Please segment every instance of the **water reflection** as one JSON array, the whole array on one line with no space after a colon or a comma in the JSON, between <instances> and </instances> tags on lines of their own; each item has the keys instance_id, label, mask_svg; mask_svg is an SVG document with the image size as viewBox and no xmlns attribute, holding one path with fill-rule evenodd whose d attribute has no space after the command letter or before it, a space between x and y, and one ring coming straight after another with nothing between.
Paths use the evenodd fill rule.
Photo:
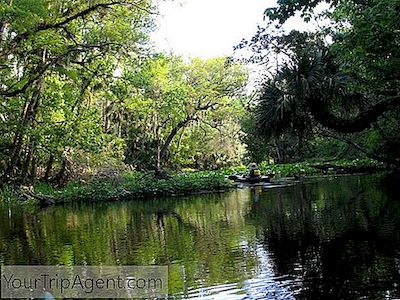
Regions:
<instances>
[{"instance_id":1,"label":"water reflection","mask_svg":"<svg viewBox=\"0 0 400 300\"><path fill-rule=\"evenodd\" d=\"M55 207L43 211L33 212L11 209L4 205L0 207L0 260L1 264L122 265L136 265L156 264L169 265L169 284L172 298L231 299L283 299L338 298L343 299L364 297L373 298L400 297L400 207L397 190L382 176L354 176L335 179L317 179L290 187L265 190L260 188L239 190L223 195L213 195L176 199L120 203Z\"/></svg>"},{"instance_id":2,"label":"water reflection","mask_svg":"<svg viewBox=\"0 0 400 300\"><path fill-rule=\"evenodd\" d=\"M399 297L400 270L398 266L400 243L400 203L383 192L376 177L344 177L336 180L322 181L307 185L297 185L290 189L269 191L261 201L253 202L251 213L248 217L249 221L257 225L257 237L273 257L275 276L288 276L294 278L296 283L291 286L297 289L296 298L349 299L364 297L378 299L388 297Z\"/></svg>"}]
</instances>

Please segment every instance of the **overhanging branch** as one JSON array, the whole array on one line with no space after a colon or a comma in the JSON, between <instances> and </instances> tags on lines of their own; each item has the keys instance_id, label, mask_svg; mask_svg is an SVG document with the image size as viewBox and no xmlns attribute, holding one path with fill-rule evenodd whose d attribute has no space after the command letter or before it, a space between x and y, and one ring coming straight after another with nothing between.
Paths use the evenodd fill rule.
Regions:
<instances>
[{"instance_id":1,"label":"overhanging branch","mask_svg":"<svg viewBox=\"0 0 400 300\"><path fill-rule=\"evenodd\" d=\"M369 158L382 162L395 167L400 170L400 161L388 157L384 157L380 155L372 153L368 151L364 148L352 140L344 136L333 133L327 130L322 130L317 133L325 137L332 138L344 142L353 147L363 153Z\"/></svg>"},{"instance_id":2,"label":"overhanging branch","mask_svg":"<svg viewBox=\"0 0 400 300\"><path fill-rule=\"evenodd\" d=\"M100 9L104 9L119 5L123 5L132 6L149 14L154 14L156 13L149 10L150 9L141 6L138 2L124 1L110 1L112 2L100 3L96 4L89 7L77 13L67 17L63 20L55 23L39 23L33 30L27 31L16 36L11 42L9 47L5 48L0 51L0 57L3 57L8 54L22 41L39 32L52 29L57 29L64 28L64 26L79 18L83 18Z\"/></svg>"},{"instance_id":3,"label":"overhanging branch","mask_svg":"<svg viewBox=\"0 0 400 300\"><path fill-rule=\"evenodd\" d=\"M374 105L368 109L349 119L340 118L330 111L325 104L318 99L311 97L306 99L312 115L315 119L317 121L324 126L335 130L342 133L351 133L360 132L370 127L372 123L376 122L379 117L384 113L397 106L400 106L400 95L389 97L385 100Z\"/></svg>"}]
</instances>

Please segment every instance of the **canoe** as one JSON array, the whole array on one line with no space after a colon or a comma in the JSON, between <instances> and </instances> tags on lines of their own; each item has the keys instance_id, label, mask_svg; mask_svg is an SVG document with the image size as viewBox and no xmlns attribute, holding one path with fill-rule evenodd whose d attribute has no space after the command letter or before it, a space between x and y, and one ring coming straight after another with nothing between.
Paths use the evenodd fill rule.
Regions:
<instances>
[{"instance_id":1,"label":"canoe","mask_svg":"<svg viewBox=\"0 0 400 300\"><path fill-rule=\"evenodd\" d=\"M259 183L263 182L268 183L270 182L270 176L249 177L246 176L239 176L233 175L228 178L236 182L250 183L251 184L255 183Z\"/></svg>"}]
</instances>

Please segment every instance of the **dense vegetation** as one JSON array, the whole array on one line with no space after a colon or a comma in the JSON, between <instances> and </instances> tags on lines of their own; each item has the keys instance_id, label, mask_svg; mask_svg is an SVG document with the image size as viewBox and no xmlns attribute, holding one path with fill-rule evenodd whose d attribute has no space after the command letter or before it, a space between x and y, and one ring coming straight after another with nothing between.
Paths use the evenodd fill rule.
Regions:
<instances>
[{"instance_id":1,"label":"dense vegetation","mask_svg":"<svg viewBox=\"0 0 400 300\"><path fill-rule=\"evenodd\" d=\"M223 160L231 164L239 163L242 146L234 140L240 129L238 121L244 112L242 104L242 89L246 82L246 73L240 65L224 58L218 58L207 60L195 59L185 62L182 58L153 53L147 36L152 28L152 17L156 9L149 1L56 1L2 1L0 10L1 62L0 118L1 122L0 155L2 182L32 182L38 179L59 183L77 174L97 172L99 166L120 166L124 163L136 169L159 169L191 165L198 168L206 168Z\"/></svg>"},{"instance_id":2,"label":"dense vegetation","mask_svg":"<svg viewBox=\"0 0 400 300\"><path fill-rule=\"evenodd\" d=\"M67 185L66 192L77 182L91 182L86 188L78 188L82 195L72 194L78 198L90 197L111 198L115 195L102 196L101 191L115 190L110 182L98 178L119 178L117 193L137 193L141 190L163 194L222 187L226 184L220 175L200 173L189 178L184 174L170 179L164 170L176 172L185 168L205 170L233 167L253 161L289 163L371 158L391 168L399 168L400 130L400 49L400 2L391 0L333 1L329 10L317 14L313 11L320 1L278 1L278 6L264 11L268 21L251 40L242 42L237 48L250 49L253 54L247 61L262 64L266 70L255 98L246 96L247 72L243 63L231 58L189 59L154 52L148 36L154 26L152 17L158 8L149 0L95 1L25 0L7 0L0 3L0 186L45 183L61 186ZM330 21L313 32L284 31L281 26L298 10L304 19L323 18ZM123 174L153 175L147 180L127 180ZM100 189L92 188L96 183Z\"/></svg>"},{"instance_id":3,"label":"dense vegetation","mask_svg":"<svg viewBox=\"0 0 400 300\"><path fill-rule=\"evenodd\" d=\"M186 169L182 172L169 174L166 178L161 178L153 171L147 172L129 171L109 176L96 176L87 181L71 181L61 187L55 187L44 182L36 182L30 187L24 186L20 189L4 188L0 191L0 202L12 203L22 199L29 207L31 203L37 204L38 200L43 205L59 203L82 202L117 201L131 199L150 199L168 196L179 196L223 192L242 185L229 180L229 175L248 175L248 166L241 165L212 171L197 171L193 169ZM268 174L273 175L273 185L290 186L296 180L301 180L305 177L314 176L335 176L342 174L357 174L385 170L385 165L370 159L356 159L354 160L338 160L327 163L316 163L270 164L263 162L258 166L262 174Z\"/></svg>"},{"instance_id":4,"label":"dense vegetation","mask_svg":"<svg viewBox=\"0 0 400 300\"><path fill-rule=\"evenodd\" d=\"M263 62L269 71L263 80L256 103L252 109L252 114L245 124L254 159L261 160L272 153L280 160L285 160L289 157L316 157L316 153L331 156L364 155L381 161L398 168L400 164L399 156L400 142L400 92L399 88L400 38L400 2L391 0L379 1L329 1L331 8L318 14L313 13L320 1L294 1L280 0L276 8L267 9L265 13L269 20L267 27L260 27L256 35L249 41L242 42L237 48L250 48L254 54L249 61ZM314 18L326 25L313 32L283 31L281 26L299 10L305 22ZM268 146L265 142L261 154L259 145L266 139L270 141ZM350 149L357 149L356 153Z\"/></svg>"}]
</instances>

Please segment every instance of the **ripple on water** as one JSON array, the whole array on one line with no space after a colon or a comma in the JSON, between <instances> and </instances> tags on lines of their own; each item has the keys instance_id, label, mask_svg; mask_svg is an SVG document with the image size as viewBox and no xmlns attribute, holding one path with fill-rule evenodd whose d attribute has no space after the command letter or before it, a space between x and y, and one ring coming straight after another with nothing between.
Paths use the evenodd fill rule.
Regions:
<instances>
[{"instance_id":1,"label":"ripple on water","mask_svg":"<svg viewBox=\"0 0 400 300\"><path fill-rule=\"evenodd\" d=\"M175 298L202 299L230 299L228 300L243 299L295 299L295 294L297 294L295 287L299 288L299 282L294 278L290 276L280 276L278 277L274 275L272 261L268 252L261 244L257 244L255 249L249 249L251 248L244 242L238 247L245 251L255 251L259 264L254 271L252 276L240 283L227 283L209 286L205 286L204 283L199 283L203 286L189 287L187 293L183 294L175 295Z\"/></svg>"}]
</instances>

